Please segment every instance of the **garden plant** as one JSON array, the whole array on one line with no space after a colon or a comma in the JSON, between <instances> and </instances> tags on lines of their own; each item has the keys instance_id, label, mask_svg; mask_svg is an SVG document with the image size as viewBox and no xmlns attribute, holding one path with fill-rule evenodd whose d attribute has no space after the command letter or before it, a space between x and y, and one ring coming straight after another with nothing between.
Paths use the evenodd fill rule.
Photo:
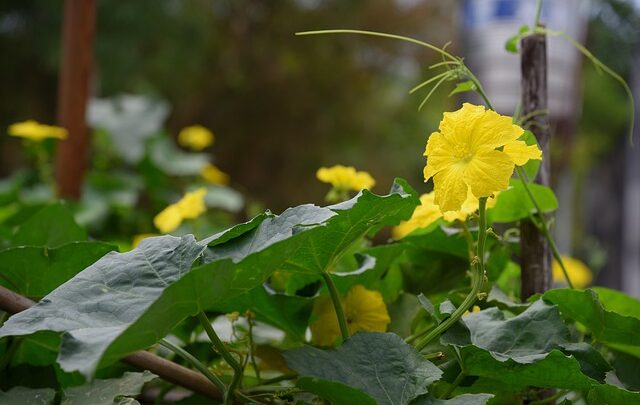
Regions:
<instances>
[{"instance_id":1,"label":"garden plant","mask_svg":"<svg viewBox=\"0 0 640 405\"><path fill-rule=\"evenodd\" d=\"M90 197L74 206L55 201L48 158L57 141L66 137L64 129L27 122L9 128L10 135L21 136L38 169L2 182L0 273L0 404L97 404L174 403L459 405L504 404L640 404L640 301L608 288L586 288L590 281L579 261L560 255L551 236L557 201L552 189L533 182L544 156L526 116L504 116L494 110L479 80L457 55L427 43L395 35L361 31L337 30L302 34L363 34L412 42L443 56L431 69L440 71L413 89L412 94L434 84L420 105L433 101L434 89L450 80L457 84L452 94L477 93L485 104L464 103L443 115L438 128L425 139L424 181L433 184L433 191L420 195L405 180L397 178L384 196L369 191L376 183L368 173L343 165L319 168L316 179L330 185L326 206L305 203L276 214L262 211L247 222L230 225L241 196L228 186L230 179L199 152L211 145L214 136L205 128L192 126L178 136L179 143L195 153L180 152L156 119L155 135L117 152L107 147L123 117L110 121L108 102L94 116L99 138L95 173L89 175ZM521 299L518 222L531 220L552 246L556 288ZM145 195L152 209L136 214L133 202ZM120 236L133 229L144 232L133 245ZM516 39L548 31L538 28L521 30ZM92 204L100 204L99 216L90 216Z\"/></svg>"}]
</instances>

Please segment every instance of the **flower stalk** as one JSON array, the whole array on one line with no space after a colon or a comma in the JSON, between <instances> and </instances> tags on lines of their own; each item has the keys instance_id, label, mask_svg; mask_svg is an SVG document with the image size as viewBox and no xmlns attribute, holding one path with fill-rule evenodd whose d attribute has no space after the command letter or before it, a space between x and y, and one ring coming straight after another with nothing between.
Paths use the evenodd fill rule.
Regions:
<instances>
[{"instance_id":1,"label":"flower stalk","mask_svg":"<svg viewBox=\"0 0 640 405\"><path fill-rule=\"evenodd\" d=\"M350 336L348 326L339 294L335 285L328 272L323 272L322 275L325 283L329 291L332 302L335 309L336 315L338 322L343 342L346 341Z\"/></svg>"},{"instance_id":2,"label":"flower stalk","mask_svg":"<svg viewBox=\"0 0 640 405\"><path fill-rule=\"evenodd\" d=\"M486 236L486 207L487 197L483 197L479 199L479 224L477 246L476 255L471 262L472 267L471 290L462 303L449 317L432 330L421 340L417 343L416 348L419 351L423 349L435 338L439 336L461 318L464 313L475 303L482 288L484 280L484 251Z\"/></svg>"},{"instance_id":3,"label":"flower stalk","mask_svg":"<svg viewBox=\"0 0 640 405\"><path fill-rule=\"evenodd\" d=\"M214 374L201 362L187 351L165 339L161 339L159 343L162 346L168 349L176 354L181 357L199 371L206 377L223 392L225 391L225 386L223 382Z\"/></svg>"}]
</instances>

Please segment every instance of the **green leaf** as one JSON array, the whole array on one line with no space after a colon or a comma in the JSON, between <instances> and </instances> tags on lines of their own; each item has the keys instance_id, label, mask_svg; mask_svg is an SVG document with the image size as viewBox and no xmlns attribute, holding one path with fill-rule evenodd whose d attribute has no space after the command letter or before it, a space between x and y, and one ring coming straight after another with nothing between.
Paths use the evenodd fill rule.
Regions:
<instances>
[{"instance_id":1,"label":"green leaf","mask_svg":"<svg viewBox=\"0 0 640 405\"><path fill-rule=\"evenodd\" d=\"M58 362L64 371L78 371L90 379L97 368L113 363L131 352L149 347L168 334L181 320L252 290L264 282L275 269L292 268L311 272L317 269L329 268L344 249L371 229L382 224L396 223L408 217L417 203L416 194L400 179L388 196L377 196L366 191L347 202L326 208L304 205L287 210L279 216L268 216L250 224L237 225L246 233L231 229L216 236L227 241L217 244L210 237L200 244L190 235L179 238L167 236L146 239L135 249L124 254L110 253L47 296L33 307L10 318L0 330L0 336L27 335L43 330L64 332ZM199 256L204 264L191 269L192 264Z\"/></svg>"},{"instance_id":2,"label":"green leaf","mask_svg":"<svg viewBox=\"0 0 640 405\"><path fill-rule=\"evenodd\" d=\"M557 305L564 315L586 326L598 341L619 350L633 355L640 356L640 319L634 317L621 315L615 312L606 310L598 299L596 292L590 289L584 291L567 289L555 289L547 292L543 295L544 299Z\"/></svg>"},{"instance_id":3,"label":"green leaf","mask_svg":"<svg viewBox=\"0 0 640 405\"><path fill-rule=\"evenodd\" d=\"M60 405L111 405L115 403L123 397L139 396L144 384L158 377L146 370L142 373L132 372L125 372L122 377L113 379L95 380L90 383L81 386L64 389L63 398Z\"/></svg>"},{"instance_id":4,"label":"green leaf","mask_svg":"<svg viewBox=\"0 0 640 405\"><path fill-rule=\"evenodd\" d=\"M286 332L292 337L303 342L313 304L313 299L295 296L288 296L281 294L275 294L268 292L264 286L261 285L248 292L237 297L225 301L213 306L211 309L219 312L228 313L235 311L243 313L247 310L252 311L256 316L257 320L270 324L279 328Z\"/></svg>"},{"instance_id":5,"label":"green leaf","mask_svg":"<svg viewBox=\"0 0 640 405\"><path fill-rule=\"evenodd\" d=\"M47 388L36 389L32 388L23 387L15 387L6 392L0 391L0 403L4 405L47 405L52 404L56 393L53 389Z\"/></svg>"},{"instance_id":6,"label":"green leaf","mask_svg":"<svg viewBox=\"0 0 640 405\"><path fill-rule=\"evenodd\" d=\"M65 205L61 204L53 204L43 208L37 212L21 225L17 230L13 240L13 246L27 245L36 246L56 247L69 242L78 241L83 241L87 239L86 233L81 227L77 225L71 213Z\"/></svg>"},{"instance_id":7,"label":"green leaf","mask_svg":"<svg viewBox=\"0 0 640 405\"><path fill-rule=\"evenodd\" d=\"M605 310L618 313L620 315L634 317L640 319L640 300L625 294L623 292L603 287L593 287L592 289L597 295L600 302Z\"/></svg>"},{"instance_id":8,"label":"green leaf","mask_svg":"<svg viewBox=\"0 0 640 405\"><path fill-rule=\"evenodd\" d=\"M518 45L523 36L531 29L526 25L522 25L519 29L518 34L511 37L507 40L505 44L505 48L507 52L517 54L518 52Z\"/></svg>"},{"instance_id":9,"label":"green leaf","mask_svg":"<svg viewBox=\"0 0 640 405\"><path fill-rule=\"evenodd\" d=\"M511 179L510 184L510 188L500 193L497 198L496 205L492 208L488 210L488 216L492 222L513 222L525 218L527 218L535 212L535 208L528 195L520 179ZM558 202L554 193L550 188L537 184L529 183L529 187L543 212L551 212L558 208Z\"/></svg>"},{"instance_id":10,"label":"green leaf","mask_svg":"<svg viewBox=\"0 0 640 405\"><path fill-rule=\"evenodd\" d=\"M464 81L466 82L457 83L455 88L449 93L449 97L450 96L457 94L466 92L475 91L477 90L477 88L473 81Z\"/></svg>"},{"instance_id":11,"label":"green leaf","mask_svg":"<svg viewBox=\"0 0 640 405\"><path fill-rule=\"evenodd\" d=\"M21 246L10 248L0 251L0 284L30 298L41 298L111 251L116 250L116 246L102 242L86 241L72 242L53 248L30 246Z\"/></svg>"},{"instance_id":12,"label":"green leaf","mask_svg":"<svg viewBox=\"0 0 640 405\"><path fill-rule=\"evenodd\" d=\"M599 405L603 404L610 405L627 405L640 403L640 393L636 392L633 392L607 384L597 385L589 390L587 397L588 404L593 405Z\"/></svg>"},{"instance_id":13,"label":"green leaf","mask_svg":"<svg viewBox=\"0 0 640 405\"><path fill-rule=\"evenodd\" d=\"M438 399L428 395L419 398L410 404L412 405L485 405L495 395L489 394L464 394L448 399Z\"/></svg>"},{"instance_id":14,"label":"green leaf","mask_svg":"<svg viewBox=\"0 0 640 405\"><path fill-rule=\"evenodd\" d=\"M640 373L637 372L640 370L640 358L624 353L612 350L611 352L612 358L612 365L615 370L615 374L623 385L628 389L636 391L640 391Z\"/></svg>"},{"instance_id":15,"label":"green leaf","mask_svg":"<svg viewBox=\"0 0 640 405\"><path fill-rule=\"evenodd\" d=\"M337 382L362 391L367 394L379 404L406 404L418 396L427 392L427 386L441 377L442 371L430 362L424 359L413 347L408 345L397 335L390 333L367 333L361 332L356 334L339 347L332 350L322 350L309 346L284 353L288 366L304 377L314 377L321 380Z\"/></svg>"},{"instance_id":16,"label":"green leaf","mask_svg":"<svg viewBox=\"0 0 640 405\"><path fill-rule=\"evenodd\" d=\"M376 405L377 403L374 399L360 390L338 382L330 381L315 378L303 377L297 381L296 386L305 391L313 393L319 397L329 401L332 405L350 405L354 404L363 405Z\"/></svg>"}]
</instances>

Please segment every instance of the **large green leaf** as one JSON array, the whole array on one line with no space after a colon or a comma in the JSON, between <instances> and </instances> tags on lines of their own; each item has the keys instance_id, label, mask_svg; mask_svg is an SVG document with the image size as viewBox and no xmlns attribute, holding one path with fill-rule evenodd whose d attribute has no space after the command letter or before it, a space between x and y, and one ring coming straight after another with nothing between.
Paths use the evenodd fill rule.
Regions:
<instances>
[{"instance_id":1,"label":"large green leaf","mask_svg":"<svg viewBox=\"0 0 640 405\"><path fill-rule=\"evenodd\" d=\"M0 403L4 405L47 405L52 404L56 393L53 389L46 388L37 389L17 386L6 392L0 391Z\"/></svg>"},{"instance_id":2,"label":"large green leaf","mask_svg":"<svg viewBox=\"0 0 640 405\"><path fill-rule=\"evenodd\" d=\"M623 292L603 287L593 287L592 289L598 296L598 298L605 310L615 312L621 315L634 317L640 319L640 300L625 294Z\"/></svg>"},{"instance_id":3,"label":"large green leaf","mask_svg":"<svg viewBox=\"0 0 640 405\"><path fill-rule=\"evenodd\" d=\"M587 401L589 405L623 405L640 404L640 393L636 392L632 392L609 384L603 384L592 387L587 396Z\"/></svg>"},{"instance_id":4,"label":"large green leaf","mask_svg":"<svg viewBox=\"0 0 640 405\"><path fill-rule=\"evenodd\" d=\"M368 395L360 390L335 381L329 381L321 379L308 377L302 377L297 381L296 386L305 391L315 394L319 397L329 401L333 405L350 405L354 404L363 405L377 405L376 401Z\"/></svg>"},{"instance_id":5,"label":"large green leaf","mask_svg":"<svg viewBox=\"0 0 640 405\"><path fill-rule=\"evenodd\" d=\"M157 376L147 371L142 373L126 372L122 377L112 379L96 380L84 385L65 389L63 393L63 399L60 405L113 405L118 400L125 397L137 396L141 391L144 384L156 378Z\"/></svg>"},{"instance_id":6,"label":"large green leaf","mask_svg":"<svg viewBox=\"0 0 640 405\"><path fill-rule=\"evenodd\" d=\"M87 240L86 232L76 223L71 213L66 206L61 204L54 204L44 207L19 226L13 239L13 246L25 245L38 246L56 247L69 242Z\"/></svg>"},{"instance_id":7,"label":"large green leaf","mask_svg":"<svg viewBox=\"0 0 640 405\"><path fill-rule=\"evenodd\" d=\"M450 399L441 399L433 398L432 396L426 395L415 400L411 405L484 405L494 396L491 394L463 394Z\"/></svg>"},{"instance_id":8,"label":"large green leaf","mask_svg":"<svg viewBox=\"0 0 640 405\"><path fill-rule=\"evenodd\" d=\"M331 350L323 350L308 346L284 353L288 366L304 377L312 377L322 380L343 384L364 392L379 404L400 405L409 403L412 399L427 392L428 385L440 378L443 372L432 363L424 359L413 347L408 345L397 335L390 333L367 333L361 332L356 334L339 347Z\"/></svg>"},{"instance_id":9,"label":"large green leaf","mask_svg":"<svg viewBox=\"0 0 640 405\"><path fill-rule=\"evenodd\" d=\"M0 331L0 336L26 335L43 330L64 332L58 362L65 371L78 371L90 378L98 367L113 363L127 354L153 345L183 319L250 291L264 282L274 270L289 267L310 269L327 268L344 249L370 229L381 224L396 223L408 217L417 201L415 193L405 185L396 184L388 196L377 196L365 191L348 202L327 208L305 205L289 209L279 216L269 215L253 223L238 225L244 233L231 229L199 243L190 235L180 238L168 236L145 239L135 250L122 254L110 253L47 296L35 306L9 319ZM204 264L191 269L193 263L200 256ZM226 239L224 243L216 244L215 238Z\"/></svg>"},{"instance_id":10,"label":"large green leaf","mask_svg":"<svg viewBox=\"0 0 640 405\"><path fill-rule=\"evenodd\" d=\"M0 251L0 284L30 298L41 298L111 251L116 250L116 246L102 242L88 241L81 242L71 242L55 248L28 246L13 247Z\"/></svg>"},{"instance_id":11,"label":"large green leaf","mask_svg":"<svg viewBox=\"0 0 640 405\"><path fill-rule=\"evenodd\" d=\"M466 327L459 325L449 330L440 340L445 344L452 344L459 347L466 372L470 375L499 379L507 386L515 388L523 388L527 386L550 387L573 389L587 389L593 384L604 379L605 374L610 368L599 353L590 346L571 342L570 332L560 317L558 308L539 300L519 315L506 320L503 313L496 307L464 316L463 323Z\"/></svg>"},{"instance_id":12,"label":"large green leaf","mask_svg":"<svg viewBox=\"0 0 640 405\"><path fill-rule=\"evenodd\" d=\"M618 350L640 357L640 319L632 316L625 316L605 309L598 299L598 295L592 290L588 289L583 291L567 289L555 289L547 292L543 295L544 299L557 305L564 315L586 326L598 341L611 346Z\"/></svg>"},{"instance_id":13,"label":"large green leaf","mask_svg":"<svg viewBox=\"0 0 640 405\"><path fill-rule=\"evenodd\" d=\"M535 212L535 208L523 185L521 180L512 179L510 183L510 188L501 192L498 196L495 206L487 211L491 222L513 222L530 216ZM549 188L541 185L530 183L529 187L540 207L543 212L551 212L558 208L558 201L553 191Z\"/></svg>"}]
</instances>

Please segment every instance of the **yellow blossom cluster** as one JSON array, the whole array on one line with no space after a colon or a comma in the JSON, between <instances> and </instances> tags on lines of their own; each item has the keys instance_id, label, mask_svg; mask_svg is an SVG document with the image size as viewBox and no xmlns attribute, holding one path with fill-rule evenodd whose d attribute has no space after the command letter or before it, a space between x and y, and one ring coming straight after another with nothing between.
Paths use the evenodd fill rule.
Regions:
<instances>
[{"instance_id":1,"label":"yellow blossom cluster","mask_svg":"<svg viewBox=\"0 0 640 405\"><path fill-rule=\"evenodd\" d=\"M39 142L49 138L65 140L68 136L68 131L65 129L60 127L41 124L34 120L28 120L23 122L15 123L9 126L8 131L9 135L23 138L37 142Z\"/></svg>"},{"instance_id":2,"label":"yellow blossom cluster","mask_svg":"<svg viewBox=\"0 0 640 405\"><path fill-rule=\"evenodd\" d=\"M374 331L385 332L390 321L390 317L380 292L368 290L363 285L354 285L341 300L350 336L359 331ZM310 326L313 344L322 346L332 346L341 335L338 320L331 300L327 297L320 297L314 302L313 314L316 319Z\"/></svg>"},{"instance_id":3,"label":"yellow blossom cluster","mask_svg":"<svg viewBox=\"0 0 640 405\"><path fill-rule=\"evenodd\" d=\"M168 206L154 217L154 225L163 233L167 233L171 232L179 227L183 220L188 219L193 219L198 217L206 211L206 207L204 203L204 198L207 192L206 188L202 187L192 192L186 193L181 200Z\"/></svg>"},{"instance_id":4,"label":"yellow blossom cluster","mask_svg":"<svg viewBox=\"0 0 640 405\"><path fill-rule=\"evenodd\" d=\"M322 167L317 170L316 176L319 181L330 184L336 189L344 191L350 190L359 191L363 189L370 189L375 185L375 181L369 173L365 171L358 171L352 166L335 165L331 167Z\"/></svg>"},{"instance_id":5,"label":"yellow blossom cluster","mask_svg":"<svg viewBox=\"0 0 640 405\"><path fill-rule=\"evenodd\" d=\"M427 161L424 171L425 182L433 177L434 187L434 202L444 212L460 210L470 194L477 199L490 196L507 188L516 165L521 166L531 159L541 159L541 152L537 145L528 145L520 139L525 130L513 123L511 118L486 109L482 106L465 103L458 111L444 113L438 132L432 133L428 140L424 155Z\"/></svg>"},{"instance_id":6,"label":"yellow blossom cluster","mask_svg":"<svg viewBox=\"0 0 640 405\"><path fill-rule=\"evenodd\" d=\"M184 147L196 151L200 151L212 145L214 141L214 134L208 129L199 125L194 125L183 128L178 135L178 143Z\"/></svg>"}]
</instances>

